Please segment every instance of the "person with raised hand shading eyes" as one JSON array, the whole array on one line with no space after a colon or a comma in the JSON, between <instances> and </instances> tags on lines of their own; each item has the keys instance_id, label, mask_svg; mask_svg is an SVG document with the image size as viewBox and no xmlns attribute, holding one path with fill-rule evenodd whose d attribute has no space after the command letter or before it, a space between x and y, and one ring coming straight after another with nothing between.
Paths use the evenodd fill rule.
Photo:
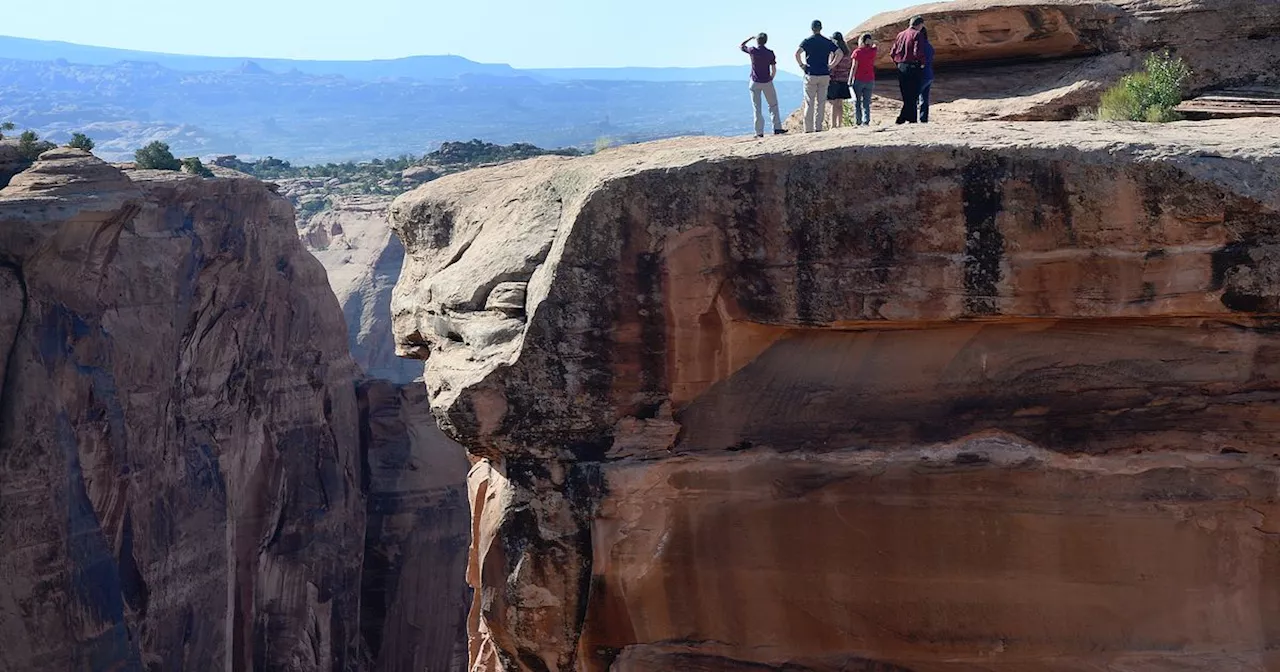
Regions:
<instances>
[{"instance_id":1,"label":"person with raised hand shading eyes","mask_svg":"<svg viewBox=\"0 0 1280 672\"><path fill-rule=\"evenodd\" d=\"M775 136L787 133L782 124L774 79L777 71L775 53L767 47L768 35L762 32L756 36L747 38L740 45L741 50L749 55L752 65L750 90L753 98L755 133L757 138L764 137L764 120L761 97L763 97L768 106L772 119ZM753 40L757 42L755 46L747 46Z\"/></svg>"}]
</instances>

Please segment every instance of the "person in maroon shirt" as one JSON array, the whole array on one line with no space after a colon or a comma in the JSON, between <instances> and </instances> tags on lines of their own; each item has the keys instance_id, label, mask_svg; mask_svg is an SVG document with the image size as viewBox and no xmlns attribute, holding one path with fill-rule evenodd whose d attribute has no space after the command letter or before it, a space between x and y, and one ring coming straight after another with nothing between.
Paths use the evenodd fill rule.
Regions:
<instances>
[{"instance_id":1,"label":"person in maroon shirt","mask_svg":"<svg viewBox=\"0 0 1280 672\"><path fill-rule=\"evenodd\" d=\"M786 133L781 120L776 88L773 82L776 75L776 57L774 52L766 47L768 36L765 32L743 41L740 46L741 50L749 55L752 65L750 90L752 95L754 110L755 132L757 139L764 136L764 118L762 113L761 96L767 102L772 119L775 136ZM753 47L746 46L754 39L757 44Z\"/></svg>"},{"instance_id":2,"label":"person in maroon shirt","mask_svg":"<svg viewBox=\"0 0 1280 672\"><path fill-rule=\"evenodd\" d=\"M923 79L926 58L922 43L921 29L924 25L924 18L918 15L912 18L907 29L898 34L891 51L891 57L898 67L900 92L902 99L902 109L896 121L897 124L918 123L918 105Z\"/></svg>"}]
</instances>

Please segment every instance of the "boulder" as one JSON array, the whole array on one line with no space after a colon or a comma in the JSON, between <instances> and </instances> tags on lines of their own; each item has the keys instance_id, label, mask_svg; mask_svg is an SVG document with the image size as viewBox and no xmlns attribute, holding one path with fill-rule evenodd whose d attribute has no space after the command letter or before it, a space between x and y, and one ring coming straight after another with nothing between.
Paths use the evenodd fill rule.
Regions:
<instances>
[{"instance_id":1,"label":"boulder","mask_svg":"<svg viewBox=\"0 0 1280 672\"><path fill-rule=\"evenodd\" d=\"M470 651L473 670L807 670L1054 671L1084 669L1269 670L1278 667L1272 577L1280 568L1275 405L1280 393L1280 133L1266 120L1161 125L983 123L753 140L684 139L627 147L576 160L539 159L442 178L399 198L390 210L407 255L392 307L400 350L424 359L431 403L445 430L473 454ZM499 317L485 310L496 287L527 281L526 314ZM499 318L517 322L502 338L475 338L474 326Z\"/></svg>"}]
</instances>

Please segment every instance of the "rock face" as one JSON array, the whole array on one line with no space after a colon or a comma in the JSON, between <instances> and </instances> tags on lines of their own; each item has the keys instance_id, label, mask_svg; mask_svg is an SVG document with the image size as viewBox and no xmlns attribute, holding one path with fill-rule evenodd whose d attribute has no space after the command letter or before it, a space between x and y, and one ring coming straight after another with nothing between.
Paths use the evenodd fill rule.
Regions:
<instances>
[{"instance_id":1,"label":"rock face","mask_svg":"<svg viewBox=\"0 0 1280 672\"><path fill-rule=\"evenodd\" d=\"M391 295L403 262L404 248L393 234L386 213L392 198L373 196L343 196L335 199L331 206L310 219L299 232L305 244L325 268L346 320L352 355L368 376L406 384L422 376L422 364L396 357L389 316Z\"/></svg>"},{"instance_id":2,"label":"rock face","mask_svg":"<svg viewBox=\"0 0 1280 672\"><path fill-rule=\"evenodd\" d=\"M1124 75L1141 68L1145 55L1166 50L1186 60L1194 72L1190 85L1193 94L1243 87L1280 87L1280 2L1247 0L1063 0L1040 2L1013 0L962 0L930 4L878 15L845 34L852 40L869 31L881 45L881 95L897 96L889 47L912 15L923 15L935 48L938 76L932 91L938 120L1068 120L1084 107L1096 107L1101 92Z\"/></svg>"},{"instance_id":3,"label":"rock face","mask_svg":"<svg viewBox=\"0 0 1280 672\"><path fill-rule=\"evenodd\" d=\"M425 388L421 383L399 386L383 381L365 381L359 386L365 486L367 494L368 518L361 596L361 630L374 664L369 668L381 672L409 672L466 670L466 620L469 591L464 580L470 536L466 481L469 465L462 449L439 430L431 414Z\"/></svg>"},{"instance_id":4,"label":"rock face","mask_svg":"<svg viewBox=\"0 0 1280 672\"><path fill-rule=\"evenodd\" d=\"M445 178L398 199L391 212L409 253L392 309L401 351L426 359L431 403L446 430L482 460L472 469L471 658L475 670L565 671L756 670L1066 671L1071 670L1268 670L1280 667L1280 555L1276 400L1280 399L1280 275L1280 132L1266 120L1154 126L1095 124L975 124L752 141L697 139L626 148L574 160L541 159ZM523 313L486 309L495 288L527 282Z\"/></svg>"},{"instance_id":5,"label":"rock face","mask_svg":"<svg viewBox=\"0 0 1280 672\"><path fill-rule=\"evenodd\" d=\"M203 180L178 173L135 171L128 174L76 150L53 150L0 191L0 289L6 371L0 398L0 540L0 632L4 632L0 670L143 670L214 666L229 669L346 670L359 664L358 618L364 511L359 479L357 409L341 322L322 269L296 240L290 205L254 180Z\"/></svg>"},{"instance_id":6,"label":"rock face","mask_svg":"<svg viewBox=\"0 0 1280 672\"><path fill-rule=\"evenodd\" d=\"M202 179L174 172L122 171L76 150L53 150L0 191L0 576L0 670L453 670L465 668L466 557L469 538L464 452L435 428L421 385L401 387L384 381L361 381L346 348L346 329L324 271L297 238L291 204L254 179Z\"/></svg>"}]
</instances>

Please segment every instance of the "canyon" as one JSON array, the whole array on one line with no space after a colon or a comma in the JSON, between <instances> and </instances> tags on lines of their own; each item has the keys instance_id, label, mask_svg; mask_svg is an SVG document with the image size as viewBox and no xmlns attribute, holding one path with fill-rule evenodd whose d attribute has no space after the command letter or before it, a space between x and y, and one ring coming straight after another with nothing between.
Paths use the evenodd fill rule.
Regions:
<instances>
[{"instance_id":1,"label":"canyon","mask_svg":"<svg viewBox=\"0 0 1280 672\"><path fill-rule=\"evenodd\" d=\"M938 124L770 138L686 138L606 149L585 157L546 156L451 174L418 166L392 182L404 195L346 193L314 175L266 183L214 163L212 178L114 164L62 147L28 162L0 141L0 574L0 670L231 670L497 672L1031 672L1280 669L1280 410L1280 129L1271 118L1144 124L1066 122L1147 55L1169 49L1191 63L1203 115L1257 116L1278 84L1280 2L1161 0L956 1L883 14L857 27L887 41L912 14L924 14L939 48Z\"/></svg>"},{"instance_id":2,"label":"canyon","mask_svg":"<svg viewBox=\"0 0 1280 672\"><path fill-rule=\"evenodd\" d=\"M798 670L1275 670L1278 475L1276 231L1280 225L1280 132L1266 119L1164 125L989 123L822 134L771 140L687 139L622 148L579 159L539 159L442 178L397 199L391 215L407 253L391 311L400 352L424 359L431 404L442 427L473 454L470 652L473 670Z\"/></svg>"}]
</instances>

